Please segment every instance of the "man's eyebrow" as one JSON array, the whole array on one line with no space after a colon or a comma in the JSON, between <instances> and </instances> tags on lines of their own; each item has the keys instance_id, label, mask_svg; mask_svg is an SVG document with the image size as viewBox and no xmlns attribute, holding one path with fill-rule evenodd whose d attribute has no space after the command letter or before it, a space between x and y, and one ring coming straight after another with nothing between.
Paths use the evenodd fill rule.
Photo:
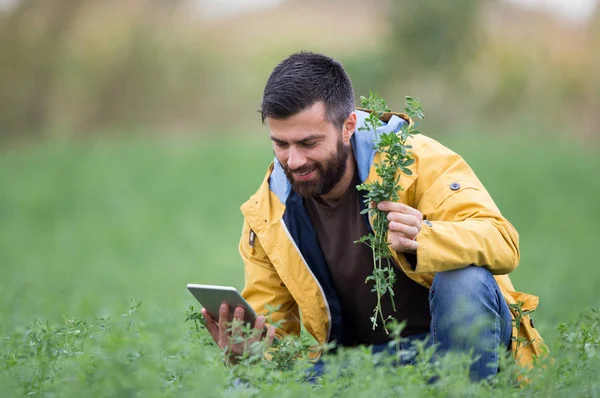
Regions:
<instances>
[{"instance_id":1,"label":"man's eyebrow","mask_svg":"<svg viewBox=\"0 0 600 398\"><path fill-rule=\"evenodd\" d=\"M272 135L271 134L270 138L273 142L281 144L283 144L286 142L284 141L283 141L279 139L278 139Z\"/></svg>"},{"instance_id":2,"label":"man's eyebrow","mask_svg":"<svg viewBox=\"0 0 600 398\"><path fill-rule=\"evenodd\" d=\"M301 144L304 143L314 140L319 140L324 138L324 135L320 134L314 134L303 138L303 139L296 142ZM273 142L280 144L287 144L287 142L283 140L281 140L271 135L270 137Z\"/></svg>"}]
</instances>

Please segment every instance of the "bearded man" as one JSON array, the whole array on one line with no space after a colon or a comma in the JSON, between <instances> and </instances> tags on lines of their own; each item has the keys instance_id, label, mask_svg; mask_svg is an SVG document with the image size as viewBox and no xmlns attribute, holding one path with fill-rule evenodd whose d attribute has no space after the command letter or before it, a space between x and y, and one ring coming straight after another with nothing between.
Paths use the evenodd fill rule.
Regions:
<instances>
[{"instance_id":1,"label":"bearded man","mask_svg":"<svg viewBox=\"0 0 600 398\"><path fill-rule=\"evenodd\" d=\"M375 131L363 129L366 112L355 109L352 83L340 63L324 55L304 52L291 55L274 68L265 86L261 108L262 122L268 126L275 156L258 191L241 207L245 222L239 247L245 268L245 287L242 294L258 314L266 314L268 306L277 308L271 319L282 327L267 326L261 337L272 343L275 336L299 335L302 322L306 330L321 344L333 342L342 346L370 345L375 353L384 350L390 338L382 327L372 328L371 318L377 298L366 278L374 271L371 248L353 241L373 231L368 215L361 214L365 202L355 186L378 178L374 167L381 157L372 146L379 134L397 131L410 120L406 115L389 113L383 116L383 125ZM382 303L384 315L406 323L401 335L410 341L423 340L435 345L441 354L448 351L473 352L475 360L470 369L473 380L485 379L497 373L499 352L514 350L513 333L517 333L509 305L519 300L533 308L538 302L531 296L516 292L507 274L517 267L520 257L517 231L502 215L483 185L461 157L429 137L417 135L408 140L415 163L410 166L413 175L401 177L400 201L377 203L378 208L386 212L389 223L388 239L397 271L394 286L394 311L388 295ZM229 308L223 303L218 320L203 311L210 334L233 362L243 353L241 345L231 345L231 332L227 328ZM531 344L519 353L523 362L529 362L539 346ZM536 333L528 319L523 318L518 332L530 337ZM255 330L265 329L265 316L256 319ZM238 320L244 319L244 309L238 306L233 315Z\"/></svg>"}]
</instances>

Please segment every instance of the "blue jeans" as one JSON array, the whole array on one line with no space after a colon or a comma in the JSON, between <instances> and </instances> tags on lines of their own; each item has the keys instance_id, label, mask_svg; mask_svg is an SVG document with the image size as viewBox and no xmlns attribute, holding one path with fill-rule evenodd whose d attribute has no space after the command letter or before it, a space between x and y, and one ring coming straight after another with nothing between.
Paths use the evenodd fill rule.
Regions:
<instances>
[{"instance_id":1,"label":"blue jeans","mask_svg":"<svg viewBox=\"0 0 600 398\"><path fill-rule=\"evenodd\" d=\"M404 351L409 350L416 339L428 339L428 345L436 344L436 355L442 355L448 351L472 353L474 360L470 368L470 376L473 381L483 380L498 373L499 353L505 348L507 352L511 344L512 326L510 311L492 274L484 267L469 266L461 269L437 273L430 288L429 301L431 318L430 333L410 336L399 348ZM314 365L312 380L324 373L324 363L320 360ZM392 350L386 344L372 346L372 354ZM415 357L401 358L399 365L411 364Z\"/></svg>"},{"instance_id":2,"label":"blue jeans","mask_svg":"<svg viewBox=\"0 0 600 398\"><path fill-rule=\"evenodd\" d=\"M429 295L430 311L432 319L430 327L430 336L439 354L451 351L468 353L472 350L474 361L470 368L471 379L475 381L485 379L498 373L499 354L504 348L509 351L512 333L512 320L509 308L501 293L496 281L488 269L482 267L470 266L465 268L436 274Z\"/></svg>"}]
</instances>

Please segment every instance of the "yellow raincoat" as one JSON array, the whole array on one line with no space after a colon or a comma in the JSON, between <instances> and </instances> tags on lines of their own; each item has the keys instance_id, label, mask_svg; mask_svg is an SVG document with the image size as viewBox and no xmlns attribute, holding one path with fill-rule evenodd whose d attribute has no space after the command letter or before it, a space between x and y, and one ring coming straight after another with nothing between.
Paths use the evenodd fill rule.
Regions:
<instances>
[{"instance_id":1,"label":"yellow raincoat","mask_svg":"<svg viewBox=\"0 0 600 398\"><path fill-rule=\"evenodd\" d=\"M402 175L400 201L420 211L428 222L423 224L418 238L417 262L414 270L402 253L393 253L398 266L409 278L430 289L435 273L473 265L486 267L493 273L508 304L523 302L523 311L537 308L539 298L524 293L516 292L507 274L516 268L520 259L518 233L503 216L482 184L471 169L461 157L434 140L423 135L417 135L408 140L415 163L411 166L412 176ZM342 325L340 305L309 217L298 194L292 190L276 158L269 168L263 182L258 190L241 208L245 220L239 248L245 267L245 287L242 294L259 314L267 314L267 305L279 308L272 316L273 321L284 321L278 335L299 334L301 326L300 313L304 327L321 345L339 339ZM353 153L361 182L378 179L374 166L379 160L380 155L374 151L372 144L376 136L384 132L398 131L403 124L411 121L406 115L390 113L381 118L386 123L375 131L356 130L352 140ZM518 350L517 361L524 366L529 366L545 347L529 316L525 316L513 329L513 336L525 337L529 343ZM357 110L358 126L362 125L367 113ZM512 346L514 355L518 344L513 340Z\"/></svg>"}]
</instances>

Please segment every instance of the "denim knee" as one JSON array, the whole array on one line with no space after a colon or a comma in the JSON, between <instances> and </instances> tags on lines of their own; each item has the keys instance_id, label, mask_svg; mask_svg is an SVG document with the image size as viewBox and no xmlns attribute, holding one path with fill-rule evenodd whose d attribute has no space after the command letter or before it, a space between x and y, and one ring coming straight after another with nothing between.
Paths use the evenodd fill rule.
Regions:
<instances>
[{"instance_id":1,"label":"denim knee","mask_svg":"<svg viewBox=\"0 0 600 398\"><path fill-rule=\"evenodd\" d=\"M491 272L483 267L469 266L461 269L437 273L434 277L429 298L432 319L431 324L431 335L440 352L444 352L452 350L468 353L473 349L473 357L477 359L471 365L471 377L475 380L480 380L496 373L498 369L498 347L509 347L512 329L510 311Z\"/></svg>"},{"instance_id":2,"label":"denim knee","mask_svg":"<svg viewBox=\"0 0 600 398\"><path fill-rule=\"evenodd\" d=\"M444 340L444 337L448 337L448 333L457 334L462 334L473 331L474 322L493 322L494 318L500 314L503 300L497 284L491 272L483 267L469 266L464 268L450 271L436 273L429 295L430 311L432 317L431 330L434 341Z\"/></svg>"},{"instance_id":3,"label":"denim knee","mask_svg":"<svg viewBox=\"0 0 600 398\"><path fill-rule=\"evenodd\" d=\"M497 284L491 272L486 267L472 266L468 266L464 268L448 271L436 273L431 288L436 296L443 296L447 299L451 300L457 297L463 296L469 298L483 294L487 294L497 288Z\"/></svg>"}]
</instances>

